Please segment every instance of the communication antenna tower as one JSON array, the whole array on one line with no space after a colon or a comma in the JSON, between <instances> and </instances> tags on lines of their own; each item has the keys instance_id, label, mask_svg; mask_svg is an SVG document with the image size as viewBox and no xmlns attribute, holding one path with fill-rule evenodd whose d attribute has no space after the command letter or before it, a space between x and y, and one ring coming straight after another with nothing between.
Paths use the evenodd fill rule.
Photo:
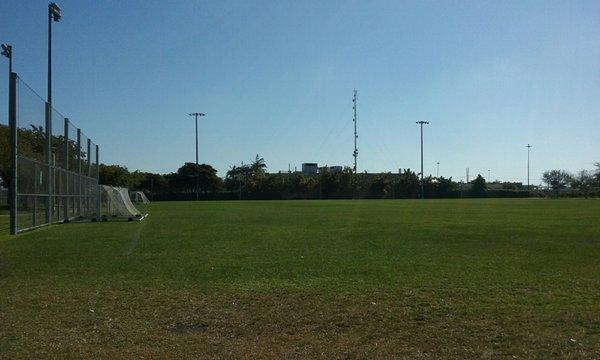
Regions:
<instances>
[{"instance_id":1,"label":"communication antenna tower","mask_svg":"<svg viewBox=\"0 0 600 360\"><path fill-rule=\"evenodd\" d=\"M357 91L358 90L354 89L353 100L352 98L353 104L353 111L354 115L353 119L354 127L354 150L353 154L354 160L354 173L357 173L357 155L358 157L357 140L358 137L357 132Z\"/></svg>"}]
</instances>

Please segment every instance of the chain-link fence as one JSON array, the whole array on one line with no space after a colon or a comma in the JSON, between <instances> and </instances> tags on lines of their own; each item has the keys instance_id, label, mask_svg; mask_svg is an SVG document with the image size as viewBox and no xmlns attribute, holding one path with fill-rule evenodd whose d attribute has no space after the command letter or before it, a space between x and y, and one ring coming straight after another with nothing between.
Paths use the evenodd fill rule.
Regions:
<instances>
[{"instance_id":1,"label":"chain-link fence","mask_svg":"<svg viewBox=\"0 0 600 360\"><path fill-rule=\"evenodd\" d=\"M9 120L10 130L11 164L9 201L11 210L10 230L13 234L53 223L67 221L77 218L99 218L99 189L98 185L99 169L98 162L99 148L90 140L64 116L53 108L14 72L10 78L9 101Z\"/></svg>"},{"instance_id":2,"label":"chain-link fence","mask_svg":"<svg viewBox=\"0 0 600 360\"><path fill-rule=\"evenodd\" d=\"M8 203L8 189L0 188L0 205L7 205Z\"/></svg>"}]
</instances>

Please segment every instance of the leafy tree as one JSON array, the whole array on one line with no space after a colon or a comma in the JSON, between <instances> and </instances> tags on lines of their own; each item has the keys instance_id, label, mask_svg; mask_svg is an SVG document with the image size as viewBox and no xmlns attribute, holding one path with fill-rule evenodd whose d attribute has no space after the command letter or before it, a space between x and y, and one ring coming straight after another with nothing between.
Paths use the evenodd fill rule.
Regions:
<instances>
[{"instance_id":1,"label":"leafy tree","mask_svg":"<svg viewBox=\"0 0 600 360\"><path fill-rule=\"evenodd\" d=\"M361 186L361 182L366 180L361 174L354 174L350 167L346 167L340 171L331 171L326 167L321 169L316 181L322 196L324 198L352 197ZM362 184L362 189L368 189L368 184Z\"/></svg>"},{"instance_id":2,"label":"leafy tree","mask_svg":"<svg viewBox=\"0 0 600 360\"><path fill-rule=\"evenodd\" d=\"M304 175L300 175L298 178L298 187L301 192L305 194L313 193L317 188L318 184L318 182L316 178L309 176Z\"/></svg>"},{"instance_id":3,"label":"leafy tree","mask_svg":"<svg viewBox=\"0 0 600 360\"><path fill-rule=\"evenodd\" d=\"M478 176L471 182L472 186L470 191L472 196L485 196L487 190L487 186L486 181L479 173Z\"/></svg>"},{"instance_id":4,"label":"leafy tree","mask_svg":"<svg viewBox=\"0 0 600 360\"><path fill-rule=\"evenodd\" d=\"M266 193L273 193L272 189L268 189L268 184L274 184L273 180L266 173L267 166L265 160L257 154L254 161L248 165L232 166L227 172L225 179L225 187L229 190L239 190L242 186L246 192L256 196L258 195L265 196Z\"/></svg>"},{"instance_id":5,"label":"leafy tree","mask_svg":"<svg viewBox=\"0 0 600 360\"><path fill-rule=\"evenodd\" d=\"M567 172L563 170L550 170L543 173L543 181L551 187L556 193L556 197L558 197L560 189L565 188L567 184L569 184L571 180L571 175Z\"/></svg>"},{"instance_id":6,"label":"leafy tree","mask_svg":"<svg viewBox=\"0 0 600 360\"><path fill-rule=\"evenodd\" d=\"M436 192L438 196L449 196L454 189L456 184L453 182L451 176L450 178L438 177L437 180L437 187Z\"/></svg>"},{"instance_id":7,"label":"leafy tree","mask_svg":"<svg viewBox=\"0 0 600 360\"><path fill-rule=\"evenodd\" d=\"M595 180L594 176L592 172L588 170L582 170L571 178L571 187L578 188L585 198L588 198L590 191L594 184Z\"/></svg>"},{"instance_id":8,"label":"leafy tree","mask_svg":"<svg viewBox=\"0 0 600 360\"><path fill-rule=\"evenodd\" d=\"M517 187L514 183L508 182L503 182L502 185L502 189L507 190L516 190L517 188Z\"/></svg>"},{"instance_id":9,"label":"leafy tree","mask_svg":"<svg viewBox=\"0 0 600 360\"><path fill-rule=\"evenodd\" d=\"M143 173L133 172L138 174L139 179L134 188L143 191L147 193L157 193L168 192L168 183L166 178L164 175L145 172Z\"/></svg>"},{"instance_id":10,"label":"leafy tree","mask_svg":"<svg viewBox=\"0 0 600 360\"><path fill-rule=\"evenodd\" d=\"M378 174L374 177L369 185L369 195L371 196L380 198L385 197L391 197L392 189L393 186L391 176L389 173L381 173L383 174Z\"/></svg>"},{"instance_id":11,"label":"leafy tree","mask_svg":"<svg viewBox=\"0 0 600 360\"><path fill-rule=\"evenodd\" d=\"M188 162L179 168L177 172L170 177L170 184L174 189L178 189L185 192L194 192L197 186L199 191L215 191L223 188L223 182L217 175L217 170L211 166L206 164L197 164Z\"/></svg>"},{"instance_id":12,"label":"leafy tree","mask_svg":"<svg viewBox=\"0 0 600 360\"><path fill-rule=\"evenodd\" d=\"M395 196L401 198L418 198L420 191L420 182L419 178L416 173L408 169L404 169L402 173L399 177L397 182L394 187Z\"/></svg>"},{"instance_id":13,"label":"leafy tree","mask_svg":"<svg viewBox=\"0 0 600 360\"><path fill-rule=\"evenodd\" d=\"M265 160L257 154L254 161L252 163L250 167L252 170L254 174L263 174L266 172L267 166Z\"/></svg>"},{"instance_id":14,"label":"leafy tree","mask_svg":"<svg viewBox=\"0 0 600 360\"><path fill-rule=\"evenodd\" d=\"M249 182L255 185L257 181L253 181L255 177L253 169L250 165L244 165L240 166L233 166L227 171L225 179L225 185L228 190L238 190L242 187L246 187Z\"/></svg>"},{"instance_id":15,"label":"leafy tree","mask_svg":"<svg viewBox=\"0 0 600 360\"><path fill-rule=\"evenodd\" d=\"M116 165L110 165L100 164L99 175L99 180L100 184L112 186L125 187L131 187L131 180L130 173L127 168L122 166Z\"/></svg>"}]
</instances>

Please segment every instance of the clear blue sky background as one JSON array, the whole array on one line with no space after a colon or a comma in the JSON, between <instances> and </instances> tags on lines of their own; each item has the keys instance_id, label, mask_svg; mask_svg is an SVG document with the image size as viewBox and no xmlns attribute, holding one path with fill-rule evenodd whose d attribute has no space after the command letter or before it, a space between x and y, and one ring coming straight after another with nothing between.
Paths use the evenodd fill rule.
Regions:
<instances>
[{"instance_id":1,"label":"clear blue sky background","mask_svg":"<svg viewBox=\"0 0 600 360\"><path fill-rule=\"evenodd\" d=\"M285 170L305 162L334 165L352 164L352 89L359 90L359 171L396 171L400 167L419 167L419 131L415 120L431 121L425 132L425 172L435 174L436 162L440 161L440 175L462 178L468 166L472 177L491 168L492 178L524 180L526 175L526 143L532 143L532 179L539 179L544 169L561 168L573 171L591 167L600 157L600 1L472 1L366 1L171 1L103 1L61 0L64 19L54 27L54 105L100 144L102 161L153 172L174 172L183 162L194 161L194 123L186 114L194 110L207 113L200 126L200 160L215 166L222 177L231 165L250 161L257 153L266 159L270 171ZM0 41L14 45L15 71L44 97L46 93L46 1L0 1ZM2 122L6 123L6 72L0 72Z\"/></svg>"}]
</instances>

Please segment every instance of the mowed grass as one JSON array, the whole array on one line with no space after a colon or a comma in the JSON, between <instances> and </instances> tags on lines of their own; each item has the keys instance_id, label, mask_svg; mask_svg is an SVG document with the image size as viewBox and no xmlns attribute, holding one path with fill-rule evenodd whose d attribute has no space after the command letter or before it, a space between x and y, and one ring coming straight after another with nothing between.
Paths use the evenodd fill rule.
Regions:
<instances>
[{"instance_id":1,"label":"mowed grass","mask_svg":"<svg viewBox=\"0 0 600 360\"><path fill-rule=\"evenodd\" d=\"M466 199L450 200L175 202L153 203L145 209L151 214L144 222L75 223L53 226L17 236L0 235L0 357L77 357L112 358L157 357L254 358L258 357L383 358L514 358L600 358L600 200Z\"/></svg>"}]
</instances>

